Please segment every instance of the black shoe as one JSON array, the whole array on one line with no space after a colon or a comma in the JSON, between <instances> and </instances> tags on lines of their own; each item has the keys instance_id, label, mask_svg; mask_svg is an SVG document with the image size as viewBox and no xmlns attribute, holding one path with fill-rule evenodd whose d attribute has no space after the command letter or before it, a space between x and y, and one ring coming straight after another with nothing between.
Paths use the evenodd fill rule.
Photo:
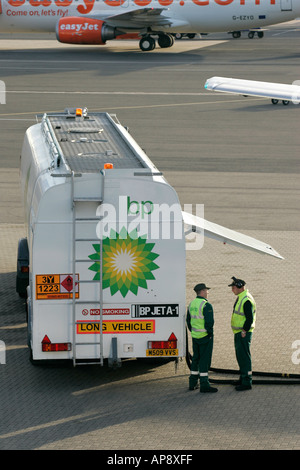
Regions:
<instances>
[{"instance_id":1,"label":"black shoe","mask_svg":"<svg viewBox=\"0 0 300 470\"><path fill-rule=\"evenodd\" d=\"M213 387L211 387L202 389L200 387L200 393L214 393L218 392L218 389Z\"/></svg>"},{"instance_id":2,"label":"black shoe","mask_svg":"<svg viewBox=\"0 0 300 470\"><path fill-rule=\"evenodd\" d=\"M187 390L191 391L195 390L199 388L198 384L194 386L189 386L189 389Z\"/></svg>"},{"instance_id":3,"label":"black shoe","mask_svg":"<svg viewBox=\"0 0 300 470\"><path fill-rule=\"evenodd\" d=\"M238 391L251 390L252 388L252 386L250 385L244 385L242 384L237 386L234 388Z\"/></svg>"}]
</instances>

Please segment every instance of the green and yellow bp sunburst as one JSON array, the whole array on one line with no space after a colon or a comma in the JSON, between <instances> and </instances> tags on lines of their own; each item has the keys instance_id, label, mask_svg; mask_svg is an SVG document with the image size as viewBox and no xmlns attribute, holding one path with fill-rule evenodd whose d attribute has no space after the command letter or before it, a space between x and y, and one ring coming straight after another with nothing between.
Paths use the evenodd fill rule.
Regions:
<instances>
[{"instance_id":1,"label":"green and yellow bp sunburst","mask_svg":"<svg viewBox=\"0 0 300 470\"><path fill-rule=\"evenodd\" d=\"M156 279L152 272L160 267L154 261L159 255L151 251L156 244L146 242L146 235L139 237L136 229L129 234L123 226L119 234L112 229L110 233L110 237L105 237L102 242L102 251L103 255L102 266L103 271L102 280L102 289L109 288L112 296L119 291L124 298L129 291L136 295L139 287L144 289L148 288L147 281ZM95 253L88 257L96 262L88 268L96 273L93 280L100 280L100 244L93 244Z\"/></svg>"}]
</instances>

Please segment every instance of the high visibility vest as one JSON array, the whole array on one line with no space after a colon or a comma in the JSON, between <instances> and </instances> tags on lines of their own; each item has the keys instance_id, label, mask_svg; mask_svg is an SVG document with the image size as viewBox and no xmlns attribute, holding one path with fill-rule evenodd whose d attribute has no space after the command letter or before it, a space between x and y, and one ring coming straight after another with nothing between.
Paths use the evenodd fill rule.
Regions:
<instances>
[{"instance_id":1,"label":"high visibility vest","mask_svg":"<svg viewBox=\"0 0 300 470\"><path fill-rule=\"evenodd\" d=\"M246 318L244 312L244 305L247 300L251 301L252 306L253 320L252 324L249 330L251 332L254 330L256 317L256 304L254 299L247 289L238 295L238 298L233 311L231 319L231 326L234 334L242 331Z\"/></svg>"},{"instance_id":2,"label":"high visibility vest","mask_svg":"<svg viewBox=\"0 0 300 470\"><path fill-rule=\"evenodd\" d=\"M191 320L191 336L194 338L201 338L207 336L207 332L204 325L205 323L203 312L204 307L208 300L201 298L196 298L189 304L189 309Z\"/></svg>"}]
</instances>

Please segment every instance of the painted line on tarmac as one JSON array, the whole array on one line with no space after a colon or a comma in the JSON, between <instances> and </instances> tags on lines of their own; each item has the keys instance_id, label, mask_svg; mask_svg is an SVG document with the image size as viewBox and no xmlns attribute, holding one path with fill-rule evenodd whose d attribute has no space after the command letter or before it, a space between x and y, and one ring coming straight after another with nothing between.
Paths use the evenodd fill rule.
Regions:
<instances>
[{"instance_id":1,"label":"painted line on tarmac","mask_svg":"<svg viewBox=\"0 0 300 470\"><path fill-rule=\"evenodd\" d=\"M0 50L8 50L12 51L27 50L56 49L62 51L65 49L82 50L90 49L91 50L99 50L99 45L84 45L60 43L54 39L41 40L39 39L1 39L0 46ZM217 45L221 43L227 42L227 40L211 40L198 39L194 40L186 40L176 41L172 47L168 48L155 48L154 53L177 53L188 52L197 49L209 47ZM119 50L129 52L138 52L142 54L146 53L140 50L138 41L121 40L107 44L105 48L108 52L113 48L115 53Z\"/></svg>"},{"instance_id":2,"label":"painted line on tarmac","mask_svg":"<svg viewBox=\"0 0 300 470\"><path fill-rule=\"evenodd\" d=\"M52 421L40 424L40 425L31 426L26 428L20 429L0 435L0 439L6 439L11 437L15 437L29 432L31 433L36 431L40 431L49 428L54 427L68 423L74 421L90 419L91 417L99 415L99 411L91 411L80 414Z\"/></svg>"},{"instance_id":3,"label":"painted line on tarmac","mask_svg":"<svg viewBox=\"0 0 300 470\"><path fill-rule=\"evenodd\" d=\"M233 99L229 100L224 100L203 102L191 102L179 103L163 104L149 105L131 106L127 106L111 107L107 106L102 109L108 110L116 110L137 109L156 108L165 107L188 106L199 105L231 103L245 102L245 99ZM60 110L44 110L42 111L29 112L19 113L14 113L0 114L0 120L6 121L11 120L28 120L26 119L3 119L3 117L8 116L32 115L56 112L60 112ZM266 98L254 98L250 97L252 98L248 98L249 101L266 101ZM102 108L100 107L93 109L89 108L89 111L99 112ZM36 119L33 120L36 122Z\"/></svg>"},{"instance_id":4,"label":"painted line on tarmac","mask_svg":"<svg viewBox=\"0 0 300 470\"><path fill-rule=\"evenodd\" d=\"M54 94L69 94L92 95L130 95L153 96L187 96L214 96L216 93L202 92L150 92L128 91L52 91L46 90L48 91L26 90L6 90L6 93L17 94L47 94L45 95Z\"/></svg>"}]
</instances>

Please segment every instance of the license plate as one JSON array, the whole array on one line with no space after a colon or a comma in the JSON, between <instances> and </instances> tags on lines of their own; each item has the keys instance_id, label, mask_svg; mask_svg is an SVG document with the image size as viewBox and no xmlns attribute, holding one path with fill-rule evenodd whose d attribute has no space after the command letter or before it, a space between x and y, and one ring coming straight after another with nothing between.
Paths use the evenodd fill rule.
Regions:
<instances>
[{"instance_id":1,"label":"license plate","mask_svg":"<svg viewBox=\"0 0 300 470\"><path fill-rule=\"evenodd\" d=\"M178 349L147 349L146 352L146 356L150 357L165 356L170 356L170 357L174 356L178 356Z\"/></svg>"}]
</instances>

